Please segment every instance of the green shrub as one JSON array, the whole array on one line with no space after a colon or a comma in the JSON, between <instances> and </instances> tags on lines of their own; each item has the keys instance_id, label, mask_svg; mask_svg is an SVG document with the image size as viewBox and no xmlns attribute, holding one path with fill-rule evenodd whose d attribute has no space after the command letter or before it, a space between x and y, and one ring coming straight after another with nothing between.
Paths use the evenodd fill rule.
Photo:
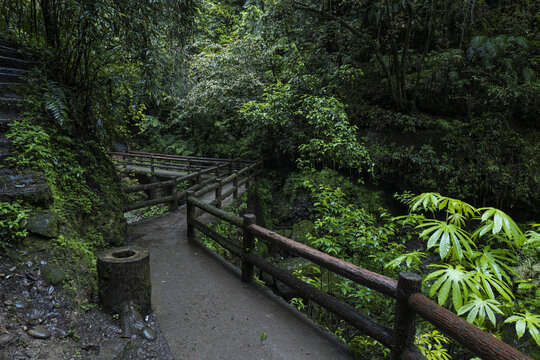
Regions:
<instances>
[{"instance_id":1,"label":"green shrub","mask_svg":"<svg viewBox=\"0 0 540 360\"><path fill-rule=\"evenodd\" d=\"M28 215L20 204L14 203L0 202L0 248L4 249L13 245L25 239L28 233L24 226L25 226Z\"/></svg>"}]
</instances>

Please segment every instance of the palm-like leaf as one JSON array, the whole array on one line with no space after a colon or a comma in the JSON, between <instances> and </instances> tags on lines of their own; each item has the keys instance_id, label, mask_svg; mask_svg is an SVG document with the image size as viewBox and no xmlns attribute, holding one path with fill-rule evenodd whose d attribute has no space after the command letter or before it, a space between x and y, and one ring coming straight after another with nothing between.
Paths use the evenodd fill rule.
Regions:
<instances>
[{"instance_id":1,"label":"palm-like leaf","mask_svg":"<svg viewBox=\"0 0 540 360\"><path fill-rule=\"evenodd\" d=\"M516 323L515 327L518 338L521 338L524 334L526 329L528 330L531 336L540 347L540 316L533 314L526 310L525 309L525 313L519 313L506 319L504 323Z\"/></svg>"},{"instance_id":2,"label":"palm-like leaf","mask_svg":"<svg viewBox=\"0 0 540 360\"><path fill-rule=\"evenodd\" d=\"M418 269L418 265L422 262L421 258L425 258L427 256L426 253L418 251L413 251L399 256L385 265L384 268L389 268L394 269L399 266L405 261L406 266L410 268Z\"/></svg>"},{"instance_id":3,"label":"palm-like leaf","mask_svg":"<svg viewBox=\"0 0 540 360\"><path fill-rule=\"evenodd\" d=\"M478 211L476 208L465 202L460 200L447 197L442 197L442 195L439 199L439 210L443 210L446 206L448 212L453 214L455 213L460 215L467 219L475 215Z\"/></svg>"},{"instance_id":4,"label":"palm-like leaf","mask_svg":"<svg viewBox=\"0 0 540 360\"><path fill-rule=\"evenodd\" d=\"M479 238L489 232L495 235L500 233L504 234L509 241L519 247L525 244L526 238L515 222L507 214L500 210L489 207L477 209L484 212L481 217L482 225L473 233L473 238Z\"/></svg>"},{"instance_id":5,"label":"palm-like leaf","mask_svg":"<svg viewBox=\"0 0 540 360\"><path fill-rule=\"evenodd\" d=\"M475 270L470 272L471 277L476 283L480 285L482 290L486 293L489 298L494 299L497 297L497 294L501 295L503 298L509 302L512 302L514 297L513 293L508 284L503 281L496 278L487 268L481 268L477 262Z\"/></svg>"},{"instance_id":6,"label":"palm-like leaf","mask_svg":"<svg viewBox=\"0 0 540 360\"><path fill-rule=\"evenodd\" d=\"M438 207L439 200L442 196L438 193L423 193L413 198L410 202L409 205L411 212L414 212L420 209L420 208L425 211L435 211Z\"/></svg>"},{"instance_id":7,"label":"palm-like leaf","mask_svg":"<svg viewBox=\"0 0 540 360\"><path fill-rule=\"evenodd\" d=\"M536 246L540 246L540 224L534 224L532 229L527 232L526 235L527 240L526 241L526 245L532 247Z\"/></svg>"},{"instance_id":8,"label":"palm-like leaf","mask_svg":"<svg viewBox=\"0 0 540 360\"><path fill-rule=\"evenodd\" d=\"M420 334L417 337L415 343L418 347L424 356L429 360L451 360L451 356L448 353L448 350L444 347L451 342L445 335L435 330L429 332Z\"/></svg>"},{"instance_id":9,"label":"palm-like leaf","mask_svg":"<svg viewBox=\"0 0 540 360\"><path fill-rule=\"evenodd\" d=\"M474 245L467 232L454 224L449 224L443 221L435 220L430 220L417 226L417 228L425 228L419 236L424 239L428 238L427 247L428 249L435 246L439 246L439 252L441 259L445 259L452 249L455 258L461 260L463 257L462 245L470 256L473 254L471 246Z\"/></svg>"},{"instance_id":10,"label":"palm-like leaf","mask_svg":"<svg viewBox=\"0 0 540 360\"><path fill-rule=\"evenodd\" d=\"M511 280L507 273L515 275L515 271L508 264L516 264L517 262L515 254L506 249L493 249L489 246L484 247L482 252L475 251L472 257L475 261L476 267L483 270L492 271L497 277L500 280L511 282Z\"/></svg>"},{"instance_id":11,"label":"palm-like leaf","mask_svg":"<svg viewBox=\"0 0 540 360\"><path fill-rule=\"evenodd\" d=\"M454 309L459 310L464 302L468 300L470 291L480 297L479 285L465 268L461 265L457 265L453 266L448 264L443 264L439 265L431 265L434 267L443 268L428 275L424 280L427 281L437 279L430 289L429 296L433 297L438 290L438 302L441 306L446 302L451 289L452 291L452 302Z\"/></svg>"},{"instance_id":12,"label":"palm-like leaf","mask_svg":"<svg viewBox=\"0 0 540 360\"><path fill-rule=\"evenodd\" d=\"M458 315L462 315L468 313L467 317L467 321L471 323L475 322L479 325L482 325L486 317L486 315L495 327L496 323L496 320L494 312L501 314L504 314L499 307L501 306L501 303L493 299L484 299L472 293L471 297L472 299L466 304L459 309Z\"/></svg>"}]
</instances>

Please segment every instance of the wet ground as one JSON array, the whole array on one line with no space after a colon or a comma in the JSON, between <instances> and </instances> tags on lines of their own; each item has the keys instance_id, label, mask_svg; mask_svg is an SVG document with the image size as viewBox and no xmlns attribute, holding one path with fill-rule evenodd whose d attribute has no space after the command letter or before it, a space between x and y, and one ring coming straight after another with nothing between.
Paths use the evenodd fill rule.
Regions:
<instances>
[{"instance_id":1,"label":"wet ground","mask_svg":"<svg viewBox=\"0 0 540 360\"><path fill-rule=\"evenodd\" d=\"M239 271L205 248L188 240L185 235L186 229L185 208L176 212L141 221L130 226L130 235L134 244L148 248L150 252L152 283L152 305L162 331L176 359L226 360L259 359L269 360L290 359L350 359L345 345L319 328L310 320L270 292L257 285L241 283Z\"/></svg>"},{"instance_id":2,"label":"wet ground","mask_svg":"<svg viewBox=\"0 0 540 360\"><path fill-rule=\"evenodd\" d=\"M151 314L143 320L157 331L157 339L151 342L138 335L125 337L122 332L119 319L104 313L93 304L79 304L71 297L64 294L66 290L62 285L55 286L44 280L42 270L48 265L46 253L39 251L35 253L16 254L26 260L22 262L0 254L0 360L47 359L55 360L82 359L94 360L147 359L174 359L159 329L155 315Z\"/></svg>"},{"instance_id":3,"label":"wet ground","mask_svg":"<svg viewBox=\"0 0 540 360\"><path fill-rule=\"evenodd\" d=\"M46 359L59 360L77 359L108 360L137 359L250 360L311 359L349 359L346 346L269 291L255 284L241 283L239 271L199 244L187 240L185 236L186 224L184 207L177 212L165 214L130 225L130 235L133 243L150 249L153 313L143 318L144 325L155 330L157 338L151 342L140 335L125 336L122 330L119 316L104 313L94 304L76 302L76 298L65 293L69 291L69 283L54 285L44 279L43 272L49 265L45 246L31 253L19 252L9 256L0 254L0 360Z\"/></svg>"}]
</instances>

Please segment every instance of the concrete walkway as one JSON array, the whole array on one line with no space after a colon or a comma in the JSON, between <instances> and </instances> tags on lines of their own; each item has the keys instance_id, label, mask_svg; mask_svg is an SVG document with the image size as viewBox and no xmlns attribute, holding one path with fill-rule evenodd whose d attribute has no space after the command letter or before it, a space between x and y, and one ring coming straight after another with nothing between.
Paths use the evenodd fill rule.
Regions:
<instances>
[{"instance_id":1,"label":"concrete walkway","mask_svg":"<svg viewBox=\"0 0 540 360\"><path fill-rule=\"evenodd\" d=\"M319 328L310 320L270 292L257 285L241 283L239 272L212 252L186 239L185 207L178 211L142 221L130 226L130 235L133 242L150 250L152 281L152 305L163 333L176 359L215 360L283 360L350 359L345 345ZM261 341L262 333L267 334L267 340Z\"/></svg>"}]
</instances>

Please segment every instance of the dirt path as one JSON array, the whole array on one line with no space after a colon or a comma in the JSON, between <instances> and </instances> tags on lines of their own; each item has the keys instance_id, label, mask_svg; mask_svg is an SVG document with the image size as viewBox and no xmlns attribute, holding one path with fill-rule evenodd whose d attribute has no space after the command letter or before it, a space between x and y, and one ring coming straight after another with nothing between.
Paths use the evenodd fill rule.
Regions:
<instances>
[{"instance_id":1,"label":"dirt path","mask_svg":"<svg viewBox=\"0 0 540 360\"><path fill-rule=\"evenodd\" d=\"M344 345L317 327L313 322L268 291L256 285L241 283L239 272L212 252L188 241L185 235L186 230L185 207L178 211L139 222L130 226L130 235L133 242L150 250L151 254L152 289L152 305L163 333L176 359L213 360L221 359L226 360L350 359ZM260 340L264 332L267 336L265 341Z\"/></svg>"}]
</instances>

